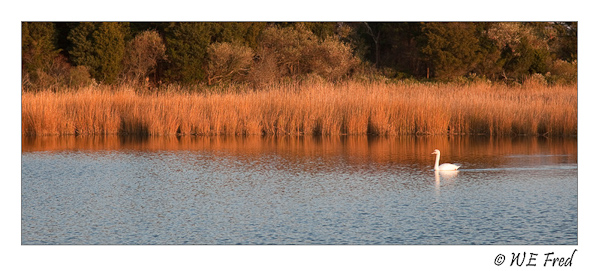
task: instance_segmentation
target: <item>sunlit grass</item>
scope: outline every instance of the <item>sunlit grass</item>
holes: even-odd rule
[[[191,92],[179,87],[165,91],[150,93],[137,92],[131,87],[99,87],[55,93],[48,91],[34,93],[22,92],[22,133],[26,135],[85,135],[129,134],[168,135],[176,134],[193,135],[365,135],[442,134],[537,135],[577,135],[577,86],[555,86],[539,85],[507,86],[503,84],[477,83],[469,84],[387,83],[366,83],[350,81],[336,84],[321,82],[280,84],[255,91],[237,87],[225,88],[215,91]]]

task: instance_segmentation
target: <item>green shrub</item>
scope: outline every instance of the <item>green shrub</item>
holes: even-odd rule
[[[547,82],[545,78],[542,74],[536,73],[525,78],[522,83],[522,86],[526,88],[533,88],[547,85]]]
[[[89,70],[86,66],[75,66],[70,69],[69,74],[69,87],[74,88],[79,88],[88,86],[93,84],[93,80],[90,75]]]
[[[551,64],[549,68],[549,71],[546,76],[548,82],[552,84],[569,84],[577,82],[577,61],[575,60],[571,62],[566,61],[558,59]]]

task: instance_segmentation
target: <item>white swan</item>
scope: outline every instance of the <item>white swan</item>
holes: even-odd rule
[[[437,149],[435,149],[433,153],[430,154],[436,154],[436,158],[434,168],[435,171],[453,171],[457,170],[460,166],[455,164],[446,163],[439,165],[440,155],[440,151]]]

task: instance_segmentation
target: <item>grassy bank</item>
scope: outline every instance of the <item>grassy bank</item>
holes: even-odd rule
[[[22,133],[26,135],[111,134],[138,134],[161,135],[175,134],[198,135],[244,135],[257,134],[280,135],[324,135],[357,134],[392,135],[409,134],[476,134],[509,135],[521,134],[534,135],[577,135],[577,86],[548,86],[540,84],[527,84],[509,87],[502,84],[476,83],[463,85],[453,84],[398,84],[346,82],[337,84],[325,83],[284,84],[256,91],[233,88],[216,93],[190,93],[180,89],[144,94],[136,92],[130,87],[109,88],[97,87],[75,91],[22,93]]]

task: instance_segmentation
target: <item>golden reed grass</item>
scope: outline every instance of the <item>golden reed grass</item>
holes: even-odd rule
[[[501,84],[479,83],[465,84],[407,84],[365,83],[350,81],[336,84],[319,82],[282,84],[258,91],[234,89],[225,89],[221,92],[191,93],[182,90],[153,93],[138,93],[131,87],[108,88],[100,87],[57,93],[46,91],[36,93],[22,92],[22,135],[97,135],[120,134],[170,135],[176,134],[195,135],[343,135],[466,134],[512,135],[516,134],[539,135],[577,135],[577,86],[549,86],[538,84],[525,84],[521,86],[508,86]]]

